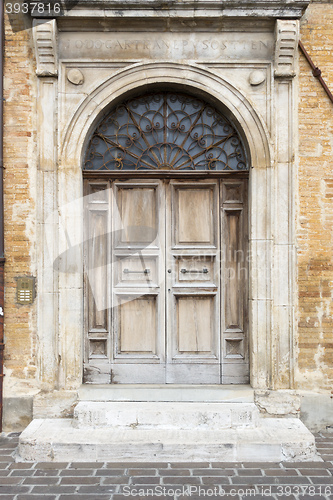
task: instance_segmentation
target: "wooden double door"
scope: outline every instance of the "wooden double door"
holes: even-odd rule
[[[247,179],[235,176],[221,179],[189,180],[136,179],[122,180],[85,180],[85,300],[85,340],[84,383],[198,384],[245,383],[249,382],[248,330]]]

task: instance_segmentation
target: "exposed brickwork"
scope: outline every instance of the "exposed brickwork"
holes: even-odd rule
[[[4,190],[5,218],[5,334],[6,338],[5,361],[6,370],[11,370],[14,377],[23,378],[32,378],[35,374],[35,306],[24,306],[16,304],[16,277],[34,275],[35,209],[34,193],[35,185],[34,163],[33,159],[35,138],[34,133],[34,93],[32,79],[34,61],[31,42],[31,30],[24,29],[18,30],[25,27],[21,16],[16,16],[12,25],[6,20],[4,84],[4,163],[5,167]]]
[[[314,76],[305,58],[301,54],[300,59],[299,124],[300,143],[299,152],[299,209],[298,232],[298,284],[299,290],[298,323],[299,359],[298,387],[307,388],[315,387],[323,389],[330,388],[333,374],[333,305],[332,301],[333,293],[333,151],[333,106],[319,82]],[[301,40],[315,63],[322,71],[322,75],[329,88],[333,90],[333,34],[332,30],[333,20],[333,4],[316,3],[309,6],[301,24]]]

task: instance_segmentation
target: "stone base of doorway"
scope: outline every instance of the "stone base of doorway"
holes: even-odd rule
[[[321,460],[316,452],[314,437],[301,421],[295,418],[261,418],[254,404],[220,403],[211,403],[125,402],[102,403],[88,402],[80,402],[76,407],[74,419],[35,419],[20,436],[18,460],[35,461],[62,461],[155,462],[234,462],[257,461],[268,462]]]

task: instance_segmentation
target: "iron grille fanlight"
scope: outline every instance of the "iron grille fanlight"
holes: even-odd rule
[[[244,148],[237,132],[231,123],[214,108],[200,99],[177,93],[159,92],[132,99],[119,105],[99,123],[89,143],[83,170],[92,171],[110,171],[167,170],[184,171],[188,170],[209,171],[244,171],[248,170]]]

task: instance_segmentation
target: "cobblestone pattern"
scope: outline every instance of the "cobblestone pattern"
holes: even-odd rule
[[[165,498],[176,500],[190,499],[221,498],[241,500],[254,499],[324,500],[333,499],[333,433],[323,432],[316,435],[317,448],[324,462],[270,463],[255,462],[245,463],[133,463],[77,462],[67,463],[15,462],[15,452],[18,441],[18,433],[0,437],[0,500],[89,500],[124,500],[128,498],[146,498],[150,499]]]

